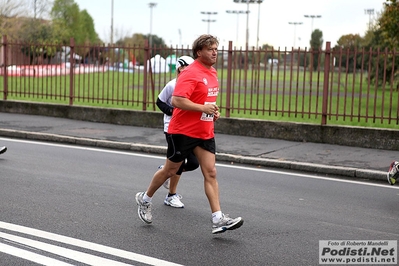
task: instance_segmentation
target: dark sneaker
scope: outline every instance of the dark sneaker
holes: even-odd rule
[[[238,228],[242,226],[244,222],[244,220],[240,217],[234,219],[229,217],[228,217],[227,213],[225,216],[223,213],[223,215],[219,222],[217,223],[213,223],[212,228],[212,234],[216,234],[225,232],[227,230],[233,230]]]
[[[152,223],[152,216],[151,211],[152,203],[150,202],[145,202],[143,199],[145,192],[141,192],[137,193],[135,198],[138,206],[138,214],[140,219],[144,222],[148,224]]]
[[[7,147],[6,146],[2,146],[1,148],[0,146],[0,154],[2,154],[6,152],[7,151]]]
[[[165,205],[170,206],[176,208],[184,208],[184,204],[181,202],[182,196],[180,194],[176,194],[172,196],[170,196],[169,198],[168,193],[165,198],[164,203]]]
[[[395,161],[394,160],[391,164],[387,174],[387,178],[388,182],[390,185],[394,185],[396,182],[396,180],[399,176],[399,162]]]

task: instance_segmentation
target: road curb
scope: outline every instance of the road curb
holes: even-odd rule
[[[386,181],[386,172],[375,170],[352,168],[347,167],[308,163],[309,162],[300,162],[253,157],[229,154],[221,153],[216,153],[216,160],[225,162],[246,164],[253,165],[276,168],[315,173],[325,175],[336,175],[356,179],[382,181]],[[5,129],[0,129],[0,136],[12,138],[34,140],[59,143],[63,143],[80,145],[122,150],[127,150],[147,153],[160,154],[164,155],[166,152],[166,147],[146,144],[121,142],[86,138],[74,137],[56,134],[42,133],[24,131]]]

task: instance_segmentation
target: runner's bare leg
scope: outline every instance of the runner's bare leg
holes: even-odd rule
[[[155,172],[155,173],[148,188],[146,192],[149,197],[152,197],[154,194],[163,183],[170,177],[175,175],[179,168],[182,163],[183,162],[175,163],[167,159],[166,160],[166,161],[163,168]]]
[[[195,154],[199,162],[204,178],[204,185],[205,193],[208,199],[212,213],[216,212],[221,210],[219,197],[219,193],[218,182],[216,178],[215,154],[212,153],[200,147],[196,147],[194,150],[194,154]]]

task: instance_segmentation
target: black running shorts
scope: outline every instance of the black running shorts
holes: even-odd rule
[[[215,139],[213,138],[206,140],[195,138],[190,137],[180,134],[169,134],[167,137],[168,146],[167,151],[167,157],[170,161],[175,162],[181,162],[185,160],[193,150],[195,147],[199,146],[204,149],[214,154],[215,154],[216,147],[215,143]]]

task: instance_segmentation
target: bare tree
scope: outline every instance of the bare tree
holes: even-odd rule
[[[28,12],[28,6],[26,0],[0,0],[0,36],[5,35],[9,35],[12,39],[13,33],[18,27],[18,23],[17,18],[22,16],[26,16]]]
[[[52,1],[48,0],[30,0],[34,2],[32,3],[31,4],[33,12],[32,17],[37,18],[47,19],[50,17],[50,13],[52,5],[53,5]]]
[[[23,0],[0,0],[0,16],[5,17],[11,17],[20,16],[24,14],[25,13],[26,15],[27,7],[27,1]]]

